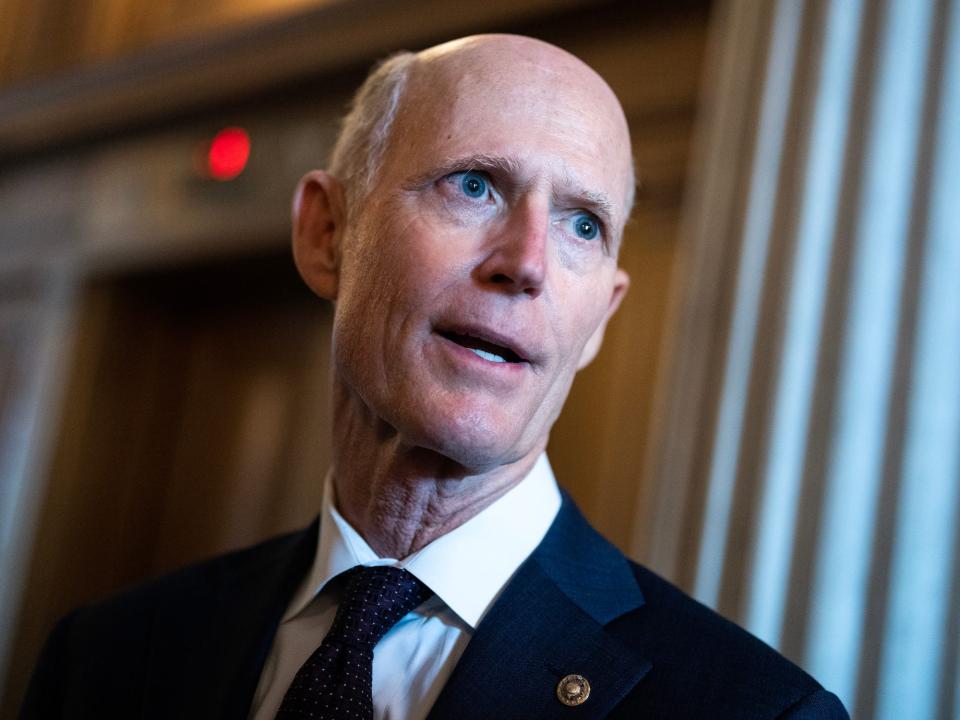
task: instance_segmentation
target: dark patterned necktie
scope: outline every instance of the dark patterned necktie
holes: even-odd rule
[[[372,686],[373,647],[401,618],[428,598],[432,592],[407,570],[388,566],[364,567],[358,566],[344,573],[346,586],[331,628],[320,646],[299,669],[284,697],[276,716],[277,720],[309,718],[313,720],[373,720]]]

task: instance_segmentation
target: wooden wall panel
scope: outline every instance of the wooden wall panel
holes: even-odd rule
[[[73,365],[60,435],[37,536],[13,657],[30,660],[11,664],[10,692],[24,688],[35,654],[53,621],[72,607],[186,563],[306,524],[319,508],[321,476],[329,461],[329,411],[324,390],[328,375],[330,306],[314,298],[299,282],[289,257],[271,256],[194,269],[91,282],[84,292]]]
[[[138,0],[4,0],[0,9],[0,86],[42,79],[66,71],[124,57],[162,44],[221,31],[237,25],[254,23],[322,4],[330,0],[171,0],[156,2]]]

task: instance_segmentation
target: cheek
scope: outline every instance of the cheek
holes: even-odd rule
[[[384,224],[377,227],[371,223],[360,227],[360,231],[344,240],[344,249],[340,271],[340,301],[351,308],[357,305],[366,306],[367,311],[383,313],[402,297],[405,283],[414,275],[414,263],[405,249],[409,244],[402,228]]]
[[[390,262],[381,251],[382,246],[379,238],[358,233],[344,239],[333,332],[337,364],[340,371],[358,381],[371,371],[381,375],[382,369],[378,370],[383,347],[391,343],[392,314],[397,311],[397,298],[401,291],[395,282],[403,275],[385,271]]]
[[[472,256],[475,242],[474,235],[470,230],[435,221],[431,215],[416,214],[402,224],[394,225],[380,243],[380,276],[391,276],[391,282],[403,291],[393,299],[398,303],[410,305],[409,310],[415,310],[415,306],[432,304],[448,288],[470,278],[470,266],[476,261]]]
[[[599,237],[593,240],[586,241],[575,237],[571,231],[571,221],[568,217],[556,220],[551,223],[551,233],[553,245],[556,249],[556,257],[560,267],[582,279],[581,282],[587,282],[591,276],[602,272],[602,267],[606,259],[603,250],[602,241]]]
[[[451,272],[451,241],[415,217],[397,221],[396,215],[388,222],[377,223],[374,219],[360,226],[359,231],[344,239],[344,249],[340,271],[340,284],[337,303],[341,342],[350,343],[348,353],[394,350],[421,326],[437,295],[451,282],[455,282],[457,272]]]
[[[554,319],[555,335],[563,348],[562,354],[565,361],[573,365],[577,364],[582,350],[602,322],[608,306],[612,288],[607,283],[590,283],[588,288],[581,287],[567,290],[567,301],[559,304],[563,310],[561,315]],[[582,283],[582,277],[576,280]]]

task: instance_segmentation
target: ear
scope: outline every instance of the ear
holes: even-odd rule
[[[615,272],[614,281],[610,299],[606,310],[600,323],[585,345],[578,363],[577,370],[581,370],[594,360],[601,347],[607,323],[619,307],[629,287],[629,275],[622,268],[617,268]]]
[[[315,170],[308,173],[300,180],[294,195],[292,207],[292,241],[294,262],[305,283],[320,297],[331,300],[336,300],[338,288],[340,253],[340,241],[345,226],[346,210],[343,190],[336,178],[325,171]]]

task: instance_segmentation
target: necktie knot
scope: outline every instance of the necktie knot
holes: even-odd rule
[[[405,615],[429,597],[430,590],[407,570],[389,566],[358,566],[345,573],[346,583],[336,616],[329,634],[330,640],[370,649]]]
[[[345,586],[332,627],[321,644],[300,668],[286,693],[276,716],[277,720],[343,720],[373,720],[372,684],[373,647],[392,626],[431,595],[429,589],[406,570],[387,566],[364,567],[358,566],[344,573]]]

